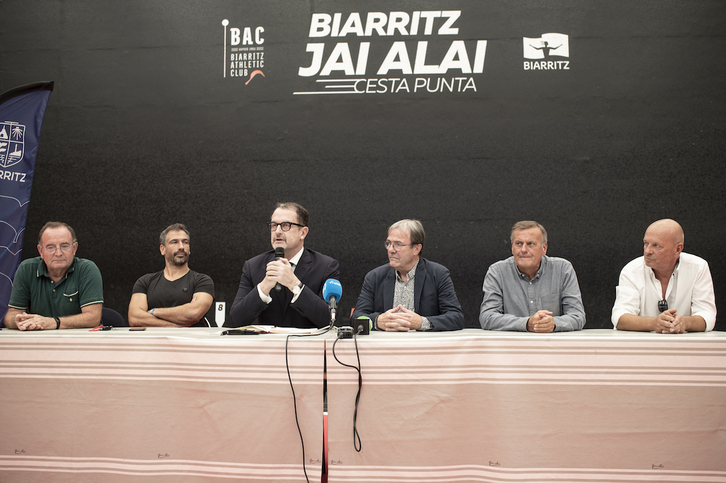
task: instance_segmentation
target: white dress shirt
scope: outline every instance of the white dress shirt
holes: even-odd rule
[[[700,257],[682,252],[667,286],[665,299],[667,300],[669,309],[676,309],[679,316],[700,316],[706,321],[706,331],[712,330],[715,324],[716,316],[715,296],[711,274],[707,262]],[[612,310],[612,322],[615,328],[621,316],[625,314],[631,314],[646,317],[655,317],[659,316],[658,303],[662,298],[662,287],[651,268],[646,265],[642,256],[630,262],[622,269],[616,291],[616,300]]]

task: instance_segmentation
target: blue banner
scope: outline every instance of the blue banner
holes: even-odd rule
[[[55,84],[51,81],[25,85],[0,94],[0,313],[3,317],[7,310],[14,276],[21,260],[22,247],[35,163],[44,115],[49,98]]]

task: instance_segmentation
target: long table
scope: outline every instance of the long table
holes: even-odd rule
[[[440,482],[465,481],[488,482],[552,481],[583,482],[628,481],[673,482],[677,481],[726,482],[726,333],[668,335],[601,330],[551,334],[505,333],[468,330],[443,334],[375,334],[357,339],[363,379],[357,423],[362,448],[357,453],[353,440],[354,399],[358,388],[358,373],[333,361],[332,346],[328,340],[329,482]],[[354,341],[340,339],[334,349],[339,360],[350,365],[357,364]]]
[[[0,333],[0,482],[153,482],[254,481],[305,482],[301,443],[296,424],[292,396],[285,364],[285,336],[219,336],[220,329],[149,329],[143,333],[119,329],[103,332],[77,330],[22,333],[3,329]],[[306,468],[310,481],[321,481],[322,456],[324,341],[303,338],[290,339],[288,355],[307,461]]]
[[[0,482],[108,482],[305,481],[302,450],[294,414],[295,404],[305,445],[305,469],[310,481],[321,481],[323,443],[324,371],[327,364],[328,478],[330,482],[384,482],[659,481],[726,481],[726,333],[663,335],[600,330],[545,335],[489,332],[471,329],[449,333],[379,333],[335,341],[334,335],[289,339],[289,367],[295,393],[294,403],[285,363],[285,335],[220,336],[221,329],[150,329],[141,333],[120,329],[104,332],[74,330],[27,333],[0,330]],[[333,356],[333,342],[337,358],[348,365],[356,365],[355,343],[359,349],[363,383],[357,423],[363,449],[357,453],[353,439],[354,402],[358,386],[358,372],[337,363]]]

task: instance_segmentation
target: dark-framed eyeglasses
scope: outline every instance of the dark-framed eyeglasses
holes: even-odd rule
[[[292,222],[284,222],[280,223],[272,222],[268,222],[267,224],[269,228],[270,231],[272,232],[276,231],[277,227],[279,226],[283,232],[286,232],[290,230],[293,225],[300,227],[304,227],[304,225]]]
[[[658,309],[661,313],[667,310],[668,310],[668,304],[667,300],[663,299],[658,302]]]

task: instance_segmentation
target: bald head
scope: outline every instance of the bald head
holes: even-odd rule
[[[682,228],[679,223],[671,219],[661,219],[651,224],[646,231],[646,235],[649,232],[658,234],[666,239],[669,239],[674,244],[684,244],[684,233]]]
[[[668,277],[673,271],[684,246],[684,234],[682,228],[676,221],[669,219],[662,219],[651,224],[646,231],[643,241],[644,243],[644,260],[646,265],[654,270],[657,276]]]

